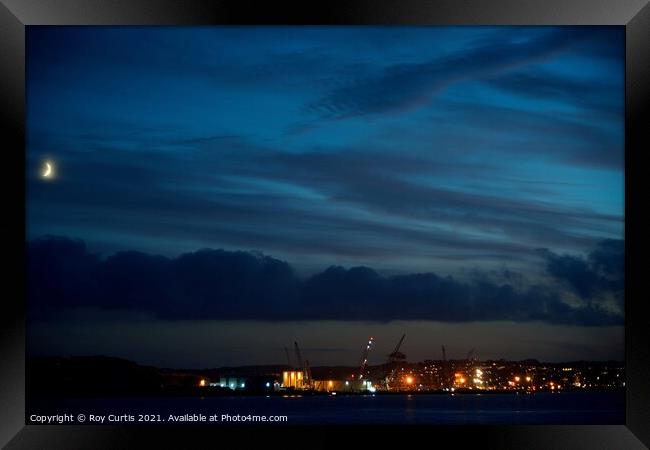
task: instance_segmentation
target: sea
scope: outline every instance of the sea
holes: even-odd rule
[[[27,423],[34,423],[29,416],[44,414],[71,414],[75,423],[81,413],[84,424],[154,425],[187,424],[213,426],[237,423],[256,423],[275,418],[274,425],[340,425],[357,424],[380,425],[384,424],[405,425],[411,424],[450,425],[484,424],[489,425],[532,424],[564,425],[587,424],[625,424],[625,392],[573,392],[529,394],[490,394],[418,395],[381,395],[273,396],[130,398],[96,398],[36,399],[27,403]],[[109,416],[120,421],[109,421]],[[98,421],[100,417],[104,417],[103,423]]]

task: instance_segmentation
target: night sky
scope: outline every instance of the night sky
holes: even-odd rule
[[[33,354],[106,354],[158,365],[195,367],[285,362],[283,348],[298,339],[312,364],[356,364],[367,336],[374,335],[378,347],[370,362],[381,363],[404,331],[408,334],[403,349],[410,360],[438,359],[442,343],[459,357],[475,346],[479,358],[623,359],[624,99],[624,28],[615,27],[27,27],[27,122],[28,350]],[[42,177],[46,161],[53,166],[53,177]]]

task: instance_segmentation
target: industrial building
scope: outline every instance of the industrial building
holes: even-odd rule
[[[304,381],[305,379],[303,371],[295,370],[288,371],[284,371],[282,378],[282,388],[303,389],[307,387]]]

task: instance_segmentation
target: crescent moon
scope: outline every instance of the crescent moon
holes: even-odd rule
[[[44,172],[43,173],[43,177],[47,177],[46,178],[50,176],[52,172],[52,167],[50,163],[46,161],[45,165],[46,167]]]

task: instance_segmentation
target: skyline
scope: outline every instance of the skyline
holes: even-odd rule
[[[330,359],[344,358],[354,345],[343,340],[345,326],[376,327],[389,336],[402,334],[394,320],[424,323],[421,340],[446,328],[449,341],[464,341],[470,331],[487,343],[495,332],[503,337],[503,357],[521,353],[517,339],[526,325],[549,337],[530,343],[531,358],[557,351],[564,356],[601,353],[606,360],[623,354],[624,262],[624,29],[615,27],[27,27],[27,230],[29,255],[31,339],[35,349],[111,348],[110,328],[140,323],[141,345],[114,344],[128,353],[158,354],[144,328],[186,339],[229,339],[229,320],[251,334],[265,321],[263,344],[279,343],[287,323],[310,323],[315,340],[300,338],[306,347],[344,349]],[[157,355],[158,360],[184,359],[198,365],[199,349],[186,355]],[[323,342],[329,328],[341,332],[331,344]],[[53,164],[53,177],[41,177],[45,162]],[[413,349],[414,355],[425,355],[424,342]],[[65,329],[76,326],[79,343]],[[206,353],[220,347],[200,344]],[[191,332],[190,321],[203,323]]]

